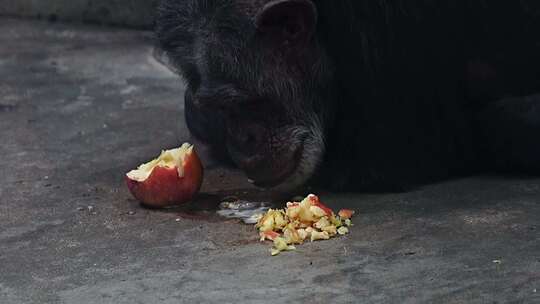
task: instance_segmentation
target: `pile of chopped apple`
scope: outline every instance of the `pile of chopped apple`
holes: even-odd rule
[[[276,255],[283,251],[295,250],[294,244],[301,244],[305,241],[327,240],[334,236],[347,234],[349,231],[347,227],[351,226],[351,218],[354,213],[354,210],[344,209],[340,210],[337,215],[329,208],[322,204],[316,195],[310,194],[300,202],[288,202],[285,209],[271,209],[265,214],[260,217],[255,227],[258,229],[262,241],[268,240],[273,241],[272,256]]]

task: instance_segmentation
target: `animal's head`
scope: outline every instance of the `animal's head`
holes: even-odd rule
[[[328,99],[331,93],[331,65],[316,35],[318,19],[317,9],[311,0],[165,0],[161,4],[157,18],[156,32],[160,45],[179,69],[187,85],[185,97],[185,113],[188,126],[193,135],[213,148],[224,153],[258,185],[263,187],[292,188],[302,184],[313,175],[321,161],[325,150],[325,129],[332,115]]]

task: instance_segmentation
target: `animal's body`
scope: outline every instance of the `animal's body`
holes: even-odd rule
[[[301,185],[313,177],[330,178],[324,183],[359,190],[399,190],[411,185],[482,171],[540,173],[540,95],[534,95],[540,92],[540,5],[537,0],[503,1],[463,0],[451,1],[427,0],[333,0],[164,0],[160,7],[156,24],[156,32],[160,44],[181,71],[188,87],[185,100],[186,118],[192,133],[229,158],[259,185],[286,189]]]

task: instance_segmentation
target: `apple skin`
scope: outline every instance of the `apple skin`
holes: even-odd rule
[[[186,155],[183,166],[184,175],[180,178],[177,168],[160,167],[160,166],[155,167],[150,175],[146,180],[141,182],[133,180],[126,176],[125,178],[127,186],[133,196],[146,206],[156,208],[161,208],[185,203],[191,200],[200,190],[202,184],[204,172],[201,162],[194,150],[190,154]]]
[[[350,209],[341,209],[338,213],[339,216],[343,219],[350,219],[354,215],[355,211]]]
[[[309,197],[313,206],[316,206],[320,208],[325,212],[327,216],[331,216],[333,214],[333,210],[325,205],[321,202],[318,196],[314,195],[310,195]]]

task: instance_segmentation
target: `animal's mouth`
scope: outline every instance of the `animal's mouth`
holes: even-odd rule
[[[255,155],[249,158],[234,156],[238,155],[231,146],[226,146],[226,161],[242,170],[247,177],[249,182],[257,187],[270,190],[274,192],[286,193],[295,190],[304,185],[317,169],[324,151],[324,146],[321,138],[308,131],[304,131],[297,139],[295,146],[276,154],[276,159],[271,159],[262,155]],[[192,134],[192,139],[196,144],[201,145],[199,150],[206,156],[206,159],[215,159],[220,153],[215,151],[215,146],[201,140]],[[218,163],[225,160],[217,159]]]
[[[262,188],[274,188],[282,184],[286,183],[288,179],[292,176],[294,176],[299,167],[300,162],[303,156],[304,149],[303,145],[299,145],[291,154],[291,157],[287,157],[287,159],[280,159],[275,161],[279,162],[283,162],[286,164],[279,167],[282,167],[279,171],[273,174],[264,174],[264,172],[271,172],[274,170],[269,169],[259,171],[255,168],[250,170],[246,170],[246,174],[251,182],[256,186]],[[274,165],[270,163],[261,163],[261,167],[270,168]]]

